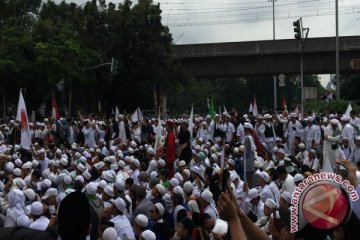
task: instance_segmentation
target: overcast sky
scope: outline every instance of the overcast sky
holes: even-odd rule
[[[159,2],[163,12],[162,16],[164,25],[168,25],[173,36],[174,41],[179,44],[222,42],[247,41],[258,40],[268,40],[273,38],[272,4],[271,0],[159,0],[154,2]],[[294,38],[294,35],[292,22],[301,17],[303,18],[303,26],[310,28],[309,37],[318,37],[335,36],[335,0],[277,0],[275,3],[275,19],[276,39],[289,39]],[[360,35],[360,0],[339,0],[339,36]],[[86,0],[65,0],[68,2],[75,2],[78,4],[86,3]],[[327,76],[323,76],[323,82],[329,81]],[[123,1],[116,0],[112,0],[113,3],[118,3]]]

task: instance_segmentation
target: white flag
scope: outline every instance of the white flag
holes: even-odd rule
[[[190,115],[189,120],[189,127],[188,127],[190,134],[190,140],[192,143],[193,129],[193,106],[192,106]]]
[[[156,138],[154,148],[154,152],[156,153],[157,148],[160,142],[162,133],[161,125],[160,112],[161,114],[160,110],[160,106],[159,108],[158,123],[158,125],[155,130]]]
[[[21,123],[21,147],[25,149],[30,149],[31,143],[32,145],[31,138],[30,130],[27,112],[26,107],[23,96],[21,91],[20,89],[20,94],[19,99],[17,113],[16,119]]]
[[[119,112],[118,108],[116,105],[115,112],[115,120],[118,121],[120,113],[119,115]]]
[[[132,115],[132,122],[142,121],[141,120],[143,119],[143,115],[139,107],[138,107]]]
[[[346,111],[344,115],[350,117],[350,113],[352,110],[352,108],[351,103],[349,103]]]
[[[249,111],[247,112],[253,112],[253,106],[251,102],[249,106]]]

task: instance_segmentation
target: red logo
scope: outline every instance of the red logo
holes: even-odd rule
[[[20,118],[21,124],[21,129],[26,130],[28,130],[28,121],[26,113],[24,109],[21,109],[21,116],[20,114],[21,120]]]
[[[323,183],[321,184],[315,185],[307,191],[306,195],[302,198],[301,207],[303,215],[306,221],[316,228],[321,229],[331,229],[343,223],[348,216],[349,208],[348,196],[337,187],[331,184],[327,183]]]

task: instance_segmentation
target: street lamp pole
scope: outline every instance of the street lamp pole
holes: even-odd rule
[[[340,85],[339,74],[340,76],[339,69],[339,30],[339,24],[338,7],[338,0],[335,0],[336,18],[336,99],[339,100],[340,100]]]
[[[276,111],[277,107],[277,81],[276,76],[273,76],[273,80],[274,96],[274,111]],[[277,0],[270,0],[268,1],[272,2],[273,10],[273,40],[275,40],[275,1]]]

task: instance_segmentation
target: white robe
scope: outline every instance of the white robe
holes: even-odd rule
[[[336,149],[332,149],[332,145],[338,144],[339,141],[341,136],[341,129],[337,128],[335,134],[331,124],[329,125],[325,128],[324,133],[325,139],[324,143],[323,156],[324,161],[323,170],[326,171],[334,171],[335,167],[336,158],[340,155],[339,151],[339,147]],[[330,167],[332,168],[330,170],[329,166]]]

